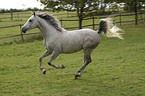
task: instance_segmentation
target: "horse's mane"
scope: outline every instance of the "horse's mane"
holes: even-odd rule
[[[38,15],[39,17],[44,19],[57,30],[60,32],[62,32],[62,29],[58,22],[60,21],[58,20],[51,15],[50,15],[46,13],[37,13],[37,17]]]

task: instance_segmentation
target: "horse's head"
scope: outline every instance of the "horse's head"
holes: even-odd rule
[[[36,16],[35,11],[32,15],[22,27],[21,30],[23,33],[27,33],[25,32],[31,29],[39,27],[38,26],[37,19],[36,21]]]

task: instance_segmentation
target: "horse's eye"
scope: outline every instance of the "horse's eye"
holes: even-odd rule
[[[34,21],[30,19],[29,22],[30,22]]]

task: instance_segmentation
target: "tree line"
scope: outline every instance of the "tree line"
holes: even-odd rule
[[[13,8],[9,9],[0,9],[0,13],[6,13],[15,12],[19,12],[32,11],[50,11],[50,9],[45,9],[47,8],[41,9],[39,9],[35,7],[33,8],[21,9],[11,9]]]
[[[24,10],[22,8],[21,10],[17,9],[12,9],[8,10],[2,9],[0,11],[2,13],[10,12],[14,12],[31,11],[58,11],[56,12],[63,11],[75,11],[76,13],[77,18],[78,16],[79,22],[79,28],[82,29],[82,23],[83,19],[89,16],[93,16],[94,15],[103,13],[103,14],[107,13],[107,15],[109,11],[106,11],[107,7],[110,7],[107,9],[113,9],[109,12],[114,11],[119,8],[118,4],[124,4],[123,7],[125,11],[131,11],[136,13],[136,22],[137,20],[137,11],[143,9],[141,8],[145,7],[145,0],[36,0],[42,3],[45,7],[44,9],[33,8],[32,10],[32,8],[28,8]]]

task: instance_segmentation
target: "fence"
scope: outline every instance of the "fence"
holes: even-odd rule
[[[11,20],[18,19],[16,20],[21,20],[23,18],[24,19],[25,18],[29,18],[31,16],[30,13],[31,12],[17,12],[19,13],[15,12],[10,12],[12,13],[0,13],[0,14],[4,14],[6,16],[1,18],[0,16],[0,21],[2,19],[7,20],[5,19]],[[76,17],[78,17],[74,15],[76,14],[72,13],[64,13],[66,14],[61,13],[59,14],[57,13],[52,15],[58,15],[56,16],[61,15],[63,16],[64,15],[68,16],[67,17],[67,18]]]
[[[118,23],[119,23],[121,27],[122,23],[135,22],[136,23],[135,19],[133,20],[123,20],[122,18],[125,16],[132,16],[136,15],[133,13],[131,14],[121,14],[111,15],[110,17],[119,17],[119,19],[116,23],[115,21],[113,22],[117,24]],[[88,20],[92,20],[92,24],[86,25],[81,26],[83,27],[87,27],[92,26],[93,31],[94,30],[96,25],[97,26],[100,24],[95,24],[95,19],[102,19],[110,16],[93,16],[85,19],[83,19],[83,21]],[[139,19],[138,17],[138,21],[141,21],[142,23],[145,22],[145,13],[138,13]],[[77,20],[62,20],[61,18],[60,23],[61,21],[61,26],[63,26],[63,21],[67,21],[65,22],[69,21],[73,22],[74,21],[79,21]],[[64,29],[70,29],[79,28],[77,27],[68,27],[66,28]]]
[[[18,24],[20,25],[16,25],[8,26],[0,27],[0,29],[6,28],[19,27],[20,31],[20,34],[16,35],[13,35],[4,37],[0,37],[0,39],[8,38],[13,37],[21,36],[22,41],[24,41],[23,35],[26,35],[37,34],[41,32],[30,33],[24,34],[21,32],[21,25],[23,24]],[[88,27],[92,26],[93,31],[94,30],[96,25],[97,26],[100,24],[96,24],[95,21],[96,19],[100,19],[108,17],[109,16],[94,16],[84,19],[83,20],[83,21],[87,20],[91,20],[92,22],[93,23],[86,25],[81,26],[84,27]],[[119,18],[118,22],[114,22],[116,23],[120,23],[118,24],[122,25],[122,23],[135,22],[136,22],[134,18],[134,20],[126,20],[128,21],[125,20],[124,22],[123,17],[126,16],[133,16],[136,14],[119,14],[115,15],[111,15],[114,17],[118,17]],[[145,13],[143,17],[143,13],[139,13],[140,17],[138,20],[139,22],[140,20],[143,24],[145,21]],[[78,20],[61,20],[63,19],[60,20],[61,26],[63,26],[63,22],[71,22],[69,21],[74,22],[78,22]],[[64,29],[78,29],[78,26],[74,27],[67,27]],[[13,18],[12,16],[11,18]]]
[[[21,28],[22,24],[18,24],[20,25],[14,25],[10,26],[0,27],[0,29],[5,28],[6,28],[19,27],[20,31],[20,34],[16,35],[7,36],[3,37],[0,37],[0,39],[8,38],[13,37],[21,36],[22,41],[24,41],[23,35],[30,35],[35,34],[39,34],[41,32],[29,33],[24,34],[21,32]]]

